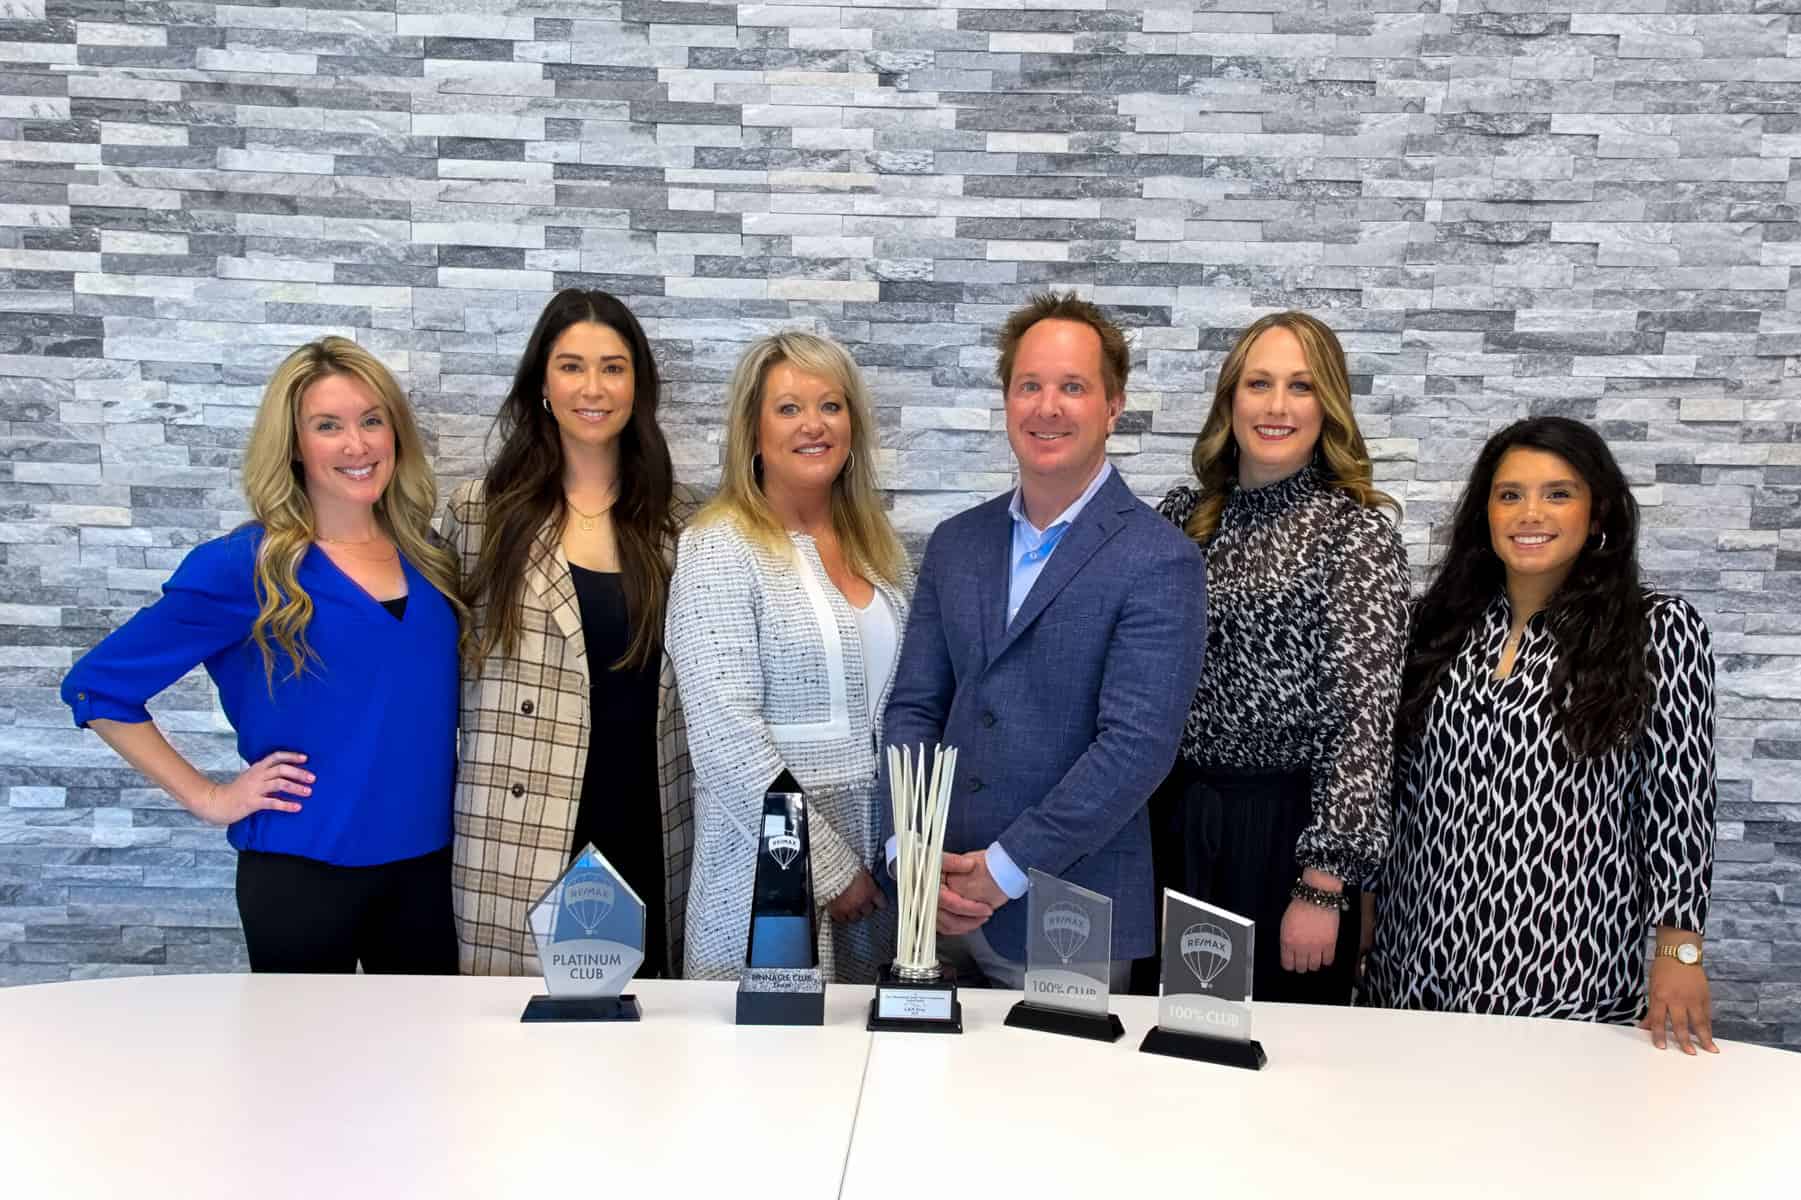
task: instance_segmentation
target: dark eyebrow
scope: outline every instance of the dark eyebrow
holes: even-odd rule
[[[1549,481],[1539,486],[1546,487],[1561,487],[1580,486],[1580,480],[1569,478],[1561,478]],[[1496,480],[1492,487],[1508,487],[1523,488],[1527,485],[1515,480]]]
[[[566,350],[558,352],[551,357],[556,358],[571,358],[580,361],[584,357],[573,351]],[[629,361],[629,356],[621,354],[607,354],[599,356],[601,361]]]

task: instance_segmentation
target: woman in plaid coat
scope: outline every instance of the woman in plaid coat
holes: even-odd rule
[[[692,834],[689,765],[681,709],[661,638],[675,539],[696,500],[673,481],[669,451],[655,418],[659,378],[648,341],[631,311],[607,293],[569,289],[555,296],[538,319],[496,423],[502,446],[485,478],[456,489],[445,511],[444,532],[458,552],[474,629],[462,687],[460,757],[455,806],[453,886],[461,971],[472,974],[537,974],[540,968],[527,925],[527,911],[591,840],[647,904],[646,961],[640,975],[673,974],[680,968]]]
[[[905,555],[883,511],[872,472],[876,443],[871,407],[856,366],[842,347],[824,338],[792,331],[753,343],[738,363],[728,399],[726,457],[719,494],[684,534],[669,603],[667,641],[686,702],[695,767],[696,849],[687,925],[685,974],[692,978],[734,978],[744,969],[763,793],[787,769],[808,795],[814,900],[820,910],[818,957],[826,976],[845,982],[870,982],[893,951],[894,921],[872,876],[880,827],[876,791],[878,731],[906,618],[909,576]]]

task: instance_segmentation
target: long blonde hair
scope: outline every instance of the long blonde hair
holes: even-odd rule
[[[1315,457],[1321,475],[1328,485],[1346,493],[1364,507],[1388,506],[1399,515],[1400,503],[1373,485],[1373,465],[1352,408],[1349,377],[1342,345],[1331,329],[1318,319],[1296,310],[1261,316],[1243,331],[1221,365],[1212,406],[1192,451],[1192,466],[1200,485],[1200,501],[1184,527],[1193,540],[1204,544],[1216,530],[1227,497],[1237,476],[1239,451],[1232,429],[1233,401],[1251,348],[1261,335],[1276,327],[1289,330],[1301,344],[1322,413],[1322,425]]]
[[[859,570],[870,572],[896,587],[903,581],[905,554],[883,507],[874,469],[877,451],[872,404],[860,372],[850,354],[834,340],[802,331],[785,331],[761,338],[744,351],[734,370],[726,398],[726,450],[719,490],[695,519],[696,524],[733,519],[749,537],[781,555],[793,552],[787,533],[769,505],[760,481],[757,445],[765,378],[769,370],[782,362],[831,380],[842,390],[851,416],[851,459],[832,483],[831,519],[846,560]]]
[[[366,349],[343,337],[329,336],[298,348],[285,358],[270,378],[252,428],[242,468],[243,487],[252,515],[265,531],[256,559],[255,588],[260,610],[250,632],[261,653],[268,685],[273,690],[276,646],[287,655],[297,676],[315,656],[304,637],[315,607],[298,580],[299,565],[316,535],[315,513],[304,485],[304,470],[298,459],[298,433],[302,401],[308,389],[323,378],[340,375],[358,379],[381,400],[395,438],[393,476],[373,510],[378,524],[404,555],[453,606],[461,639],[468,637],[467,612],[459,596],[455,556],[433,538],[430,524],[438,492],[409,403],[390,371]]]

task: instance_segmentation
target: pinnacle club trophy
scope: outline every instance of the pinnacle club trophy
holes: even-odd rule
[[[1260,1070],[1268,1061],[1260,1043],[1251,1039],[1251,1002],[1255,928],[1252,920],[1170,890],[1164,889],[1163,958],[1157,1026],[1148,1032],[1139,1050],[1254,1070]]]
[[[533,997],[521,1017],[523,1022],[640,1020],[637,998],[622,993],[644,960],[646,910],[642,900],[590,842],[565,872],[530,909],[527,921],[539,955],[548,994]]]
[[[823,1025],[825,982],[819,967],[806,803],[801,787],[785,769],[765,791],[757,852],[745,968],[740,978],[736,1003],[737,1024],[786,1025]]]
[[[1025,998],[1013,1006],[1005,1021],[1006,1025],[1112,1042],[1126,1032],[1119,1018],[1110,1012],[1112,899],[1033,868],[1028,871],[1029,878]]]
[[[961,1008],[954,979],[937,960],[936,939],[937,903],[942,871],[944,836],[957,759],[957,748],[936,746],[928,770],[924,745],[913,751],[891,746],[888,751],[889,783],[897,845],[898,920],[897,955],[893,965],[882,967],[866,1028],[877,1031],[962,1032]]]

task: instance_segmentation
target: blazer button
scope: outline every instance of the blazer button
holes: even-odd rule
[[[992,711],[985,711],[981,717],[981,723],[984,728],[992,728],[996,722],[996,718]]]
[[[525,786],[520,783],[516,783],[511,786],[510,792],[515,798],[522,797],[525,793]]]
[[[968,787],[970,792],[980,792],[984,787],[983,781],[978,777],[972,777],[969,782]]]
[[[520,707],[521,714],[530,716],[535,710],[535,705],[533,701],[529,700],[525,700]]]

